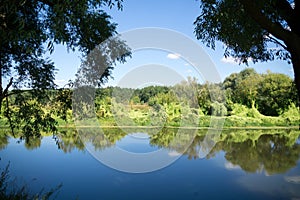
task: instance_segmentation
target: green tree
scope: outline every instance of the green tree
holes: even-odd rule
[[[262,114],[267,115],[278,116],[282,112],[288,109],[291,103],[296,103],[296,94],[295,90],[295,86],[291,78],[283,74],[269,73],[264,75],[262,81],[258,85],[258,100],[257,98],[258,109]]]
[[[70,1],[33,0],[19,1],[1,0],[0,9],[0,56],[0,108],[5,99],[5,108],[4,113],[13,128],[23,124],[30,124],[22,130],[27,131],[37,130],[37,132],[44,130],[54,130],[55,121],[52,117],[54,112],[48,112],[42,109],[49,101],[58,99],[62,103],[71,95],[61,94],[57,91],[56,95],[62,95],[61,98],[53,98],[53,93],[48,91],[57,88],[54,82],[55,76],[55,65],[51,60],[45,57],[46,52],[52,53],[55,49],[55,44],[62,44],[72,51],[79,50],[84,57],[96,49],[97,45],[116,34],[116,24],[111,22],[111,18],[103,9],[104,6],[112,7],[116,5],[118,9],[122,9],[122,0],[80,0]],[[101,58],[107,65],[96,78],[99,84],[105,82],[110,75],[113,65],[116,61],[123,61],[126,55],[120,59],[116,55],[124,49],[124,44],[117,46],[114,44],[122,44],[118,41],[111,41],[110,45],[103,47],[107,51],[96,58]],[[94,70],[88,65],[83,69],[95,75]],[[18,108],[19,114],[17,114],[11,108],[11,104]],[[84,64],[89,64],[90,60],[86,59]],[[31,88],[25,92],[24,88]],[[97,49],[101,52],[101,47]]]
[[[148,102],[150,98],[155,96],[160,93],[167,93],[169,90],[169,88],[165,86],[148,86],[141,89],[142,90],[137,90],[138,95],[141,101],[141,102],[145,103],[149,103]]]
[[[232,101],[234,103],[239,103],[245,105],[249,107],[254,107],[256,99],[257,93],[257,86],[261,79],[261,75],[256,72],[253,68],[247,68],[238,73],[234,73],[229,76],[224,80],[223,85],[223,86],[226,91],[226,95],[228,100]]]
[[[236,88],[235,95],[236,93],[236,98],[238,98],[240,103],[249,107],[254,108],[258,92],[257,90],[258,88],[258,84],[260,83],[261,79],[261,75],[255,72],[246,76],[239,81]]]
[[[293,65],[295,80],[298,92],[298,98],[300,98],[300,24],[298,20],[300,17],[300,1],[296,0],[271,0],[273,1],[262,0],[201,0],[201,13],[194,22],[195,26],[195,33],[197,38],[213,49],[215,48],[215,41],[220,41],[226,44],[225,57],[232,56],[241,63],[247,63],[250,59],[254,62],[261,61],[271,61],[277,59],[285,60]]]
[[[202,111],[205,114],[209,114],[210,110],[210,106],[212,102],[210,95],[210,92],[208,86],[209,88],[209,83],[204,83],[206,84],[201,85],[198,92],[198,99],[199,107]]]
[[[197,108],[199,106],[197,96],[198,98],[198,82],[197,78],[188,76],[187,79],[172,87],[173,90],[176,94],[180,100],[182,102],[183,102],[193,108]]]

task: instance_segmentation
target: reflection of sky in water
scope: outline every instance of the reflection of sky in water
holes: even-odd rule
[[[240,170],[241,169],[240,166],[232,164],[231,162],[225,162],[224,166],[225,166],[226,169],[231,170],[238,170],[239,169]]]
[[[250,191],[257,192],[261,192],[271,196],[275,199],[287,199],[288,196],[290,200],[291,199],[299,199],[300,197],[299,183],[295,184],[294,182],[288,181],[287,180],[287,179],[296,178],[300,178],[298,177],[287,177],[280,175],[267,176],[262,174],[249,174],[247,175],[241,176],[236,179],[237,183],[244,187]]]
[[[116,142],[116,146],[123,150],[134,153],[146,153],[155,151],[159,149],[159,148],[155,146],[151,146],[149,143],[150,140],[148,134],[144,133],[132,133],[127,135],[119,141]]]
[[[269,196],[274,199],[294,199],[292,200],[300,199],[300,186],[299,188],[300,180],[300,165],[299,167],[300,162],[298,160],[298,165],[284,174],[269,175],[266,171],[264,171],[263,167],[255,173],[248,173],[243,171],[240,167],[229,162],[225,161],[224,166],[227,170],[231,171],[233,170],[241,173],[235,180],[237,184],[243,187],[248,190],[253,192],[265,194]]]
[[[135,174],[124,173],[112,169],[104,165],[97,160],[85,150],[81,151],[75,148],[71,152],[65,153],[57,147],[52,137],[44,137],[40,146],[35,149],[27,150],[23,142],[18,144],[16,139],[10,139],[8,146],[0,151],[1,160],[0,165],[2,169],[10,161],[10,167],[11,177],[17,177],[17,183],[28,183],[30,190],[39,192],[41,188],[48,189],[62,183],[63,185],[57,199],[75,199],[78,195],[78,199],[173,199],[177,200],[188,199],[265,199],[300,199],[300,161],[298,160],[296,166],[292,165],[288,170],[283,173],[278,172],[273,175],[267,173],[263,166],[254,173],[250,172],[245,172],[238,164],[234,164],[225,158],[227,152],[221,150],[215,151],[213,155],[204,159],[196,159],[185,154],[175,162],[165,168],[151,173]],[[128,135],[117,142],[116,146],[109,146],[107,150],[115,147],[122,148],[123,150],[137,153],[142,152],[162,151],[167,149],[159,149],[149,145],[149,135],[141,133],[137,133]],[[177,156],[178,152],[175,149],[166,151],[169,156]],[[272,144],[276,144],[282,140],[272,140]],[[90,147],[90,149],[94,149],[92,143],[87,143]],[[235,153],[236,157],[243,158],[244,154],[238,156]],[[285,155],[284,154],[275,158],[280,159]],[[259,158],[268,160],[268,156]],[[280,146],[281,151],[284,151],[284,146]],[[100,149],[99,152],[106,151],[106,149]],[[269,145],[270,143],[264,143],[263,139],[263,145]],[[230,148],[229,151],[237,151]],[[263,160],[255,160],[259,163]],[[195,147],[194,150],[200,150]]]
[[[296,184],[300,184],[300,176],[285,176],[284,178],[287,182]]]

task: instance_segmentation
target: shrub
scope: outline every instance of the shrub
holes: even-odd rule
[[[215,102],[211,104],[211,115],[216,116],[223,116],[227,115],[227,109],[223,103]]]

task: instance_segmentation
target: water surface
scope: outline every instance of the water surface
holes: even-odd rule
[[[74,129],[62,130],[55,136],[45,136],[41,138],[26,137],[22,140],[13,137],[3,130],[0,139],[0,167],[5,167],[10,162],[10,175],[16,178],[15,184],[20,185],[26,185],[33,192],[38,192],[42,188],[49,189],[63,183],[56,199],[177,199],[300,199],[300,131],[293,130],[224,130],[218,138],[214,137],[214,146],[203,159],[204,140],[207,130],[198,130],[195,134],[188,134],[193,130],[186,130],[184,139],[191,135],[189,148],[185,149],[179,140],[174,142],[179,133],[177,129],[165,129],[158,132],[148,129],[130,129],[126,130],[108,129],[104,131],[104,136],[89,137],[89,143],[97,153],[112,148],[118,148],[131,153],[147,153],[162,150],[170,152],[170,156],[183,155],[170,165],[154,172],[137,174],[121,172],[111,168],[101,163],[85,149],[86,137],[80,137]]]

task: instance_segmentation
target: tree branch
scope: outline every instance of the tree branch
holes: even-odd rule
[[[274,42],[274,43],[279,45],[280,46],[284,49],[288,51],[287,46],[283,44],[278,40],[275,38],[268,35],[266,36],[269,40],[270,38],[270,41]]]
[[[279,12],[280,16],[287,21],[290,26],[291,19],[292,21],[293,19],[293,15],[294,11],[293,8],[292,8],[290,3],[286,0],[277,0],[275,5],[275,9]]]
[[[7,98],[8,90],[11,86],[13,83],[13,77],[11,77],[9,82],[4,90],[2,94],[4,99],[6,96]]]
[[[26,92],[28,91],[25,90],[17,90],[13,91],[9,93],[6,94],[3,98],[4,98],[8,97],[12,95],[19,94]]]
[[[299,37],[300,35],[300,28],[299,19],[300,17],[299,2],[300,4],[299,0],[296,0],[294,3],[298,6],[294,5],[295,7],[292,6],[291,3],[286,0],[277,0],[275,6],[275,8],[281,17],[286,21],[288,25],[294,33],[295,32]]]
[[[262,28],[266,30],[277,38],[285,42],[285,43],[291,40],[289,39],[295,35],[291,32],[283,28],[280,23],[275,23],[273,22],[262,13],[260,8],[255,4],[255,1],[251,0],[240,0],[240,2],[244,7],[244,8],[251,18],[259,24]]]

